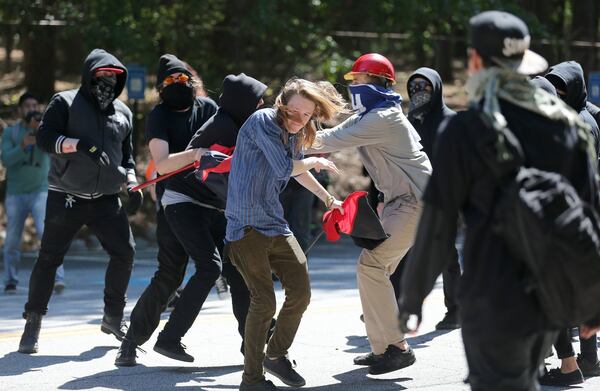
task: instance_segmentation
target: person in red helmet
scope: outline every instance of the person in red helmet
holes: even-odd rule
[[[422,149],[419,135],[402,112],[400,95],[390,88],[395,82],[394,67],[388,59],[376,52],[359,57],[344,78],[352,81],[348,88],[355,114],[336,127],[318,133],[312,147],[306,153],[323,153],[356,147],[363,164],[383,197],[384,206],[380,216],[384,228],[391,237],[373,250],[363,249],[358,262],[357,277],[366,330],[372,351],[367,355],[356,357],[353,362],[358,365],[369,365],[369,374],[381,374],[394,371],[411,365],[415,362],[415,357],[398,326],[398,308],[393,287],[389,278],[412,245],[421,211],[421,197],[432,171],[430,161]]]

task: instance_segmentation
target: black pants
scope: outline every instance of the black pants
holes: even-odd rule
[[[461,273],[460,265],[458,259],[458,253],[455,249],[456,254],[455,259],[442,273],[443,279],[444,302],[448,312],[457,312],[458,310],[457,298],[458,288],[458,284],[460,279]],[[410,249],[409,251],[400,263],[394,273],[390,276],[390,280],[394,288],[396,299],[399,299],[401,289],[400,288],[400,283],[403,270],[406,263],[410,256]]]
[[[571,341],[570,329],[564,329],[559,332],[554,345],[559,359],[563,359],[576,356]],[[597,347],[597,339],[595,333],[591,338],[587,339],[580,338],[580,345],[581,355],[587,360],[593,363],[598,362]]]
[[[444,302],[448,312],[450,313],[458,311],[457,295],[458,293],[458,285],[460,280],[461,272],[458,256],[458,252],[455,248],[455,256],[453,260],[442,273],[443,280]]]
[[[46,210],[45,225],[39,255],[30,277],[28,301],[25,305],[25,310],[46,314],[54,283],[56,269],[61,265],[73,239],[78,231],[86,224],[96,236],[110,257],[105,276],[104,303],[104,313],[113,316],[122,316],[126,301],[126,292],[130,278],[135,251],[135,244],[126,213],[122,207],[117,195],[107,195],[94,200],[86,200],[49,190]]]
[[[540,367],[548,350],[556,337],[556,332],[539,332],[529,336],[493,336],[481,331],[478,336],[469,335],[463,327],[463,339],[469,370],[469,383],[473,391],[535,391],[539,390],[538,380]]]
[[[162,342],[179,342],[192,325],[222,270],[222,258],[226,224],[226,220],[222,212],[212,209],[201,207],[191,203],[180,203],[167,206],[165,210],[165,216],[175,236],[195,264],[196,272],[190,279],[183,290],[177,304],[163,330],[158,337]],[[238,331],[242,330],[248,310],[250,298],[250,294],[243,279],[232,265],[227,265],[223,270],[224,274],[231,286],[233,311],[238,321]]]
[[[159,324],[161,314],[165,309],[170,297],[182,283],[188,261],[188,255],[171,230],[165,216],[164,211],[161,207],[157,213],[157,227],[156,232],[158,247],[158,268],[151,281],[138,300],[131,314],[127,338],[134,341],[137,345],[141,345],[149,339]]]

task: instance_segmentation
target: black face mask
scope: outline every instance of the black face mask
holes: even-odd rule
[[[161,98],[164,103],[170,107],[175,110],[183,110],[189,108],[193,104],[194,100],[194,90],[188,85],[184,83],[174,83],[170,85],[165,87],[160,94]]]
[[[101,109],[104,110],[111,104],[114,99],[115,92],[115,88],[117,81],[116,76],[115,75],[108,77],[105,76],[93,78],[91,82],[91,93],[96,99]]]

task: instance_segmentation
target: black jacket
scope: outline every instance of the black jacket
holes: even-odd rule
[[[242,73],[238,75],[229,75],[223,80],[222,91],[219,101],[219,107],[216,113],[201,126],[189,142],[187,149],[196,148],[209,148],[215,144],[228,148],[235,146],[239,129],[250,115],[256,110],[259,102],[267,88],[265,84]],[[179,175],[167,184],[167,189],[174,187],[182,188],[181,184],[186,183],[189,190],[186,195],[220,208],[225,208],[225,200],[218,197],[193,175],[184,173]]]
[[[600,130],[598,124],[592,115],[586,110],[587,100],[587,92],[583,70],[578,62],[572,61],[566,61],[550,67],[548,72],[545,76],[554,86],[558,90],[562,90],[566,92],[565,102],[577,112],[579,113],[581,119],[590,126],[592,135],[597,154],[600,152]]]
[[[432,98],[429,104],[429,110],[424,116],[422,121],[417,118],[409,111],[408,114],[408,119],[420,135],[424,151],[431,160],[432,158],[435,144],[440,124],[446,119],[456,114],[455,112],[447,107],[444,102],[442,90],[443,87],[442,80],[438,72],[433,69],[425,67],[421,67],[414,72],[409,78],[407,84],[415,77],[421,77],[429,81],[433,85]],[[411,97],[409,91],[409,99]]]
[[[90,91],[92,75],[95,69],[102,67],[110,67],[122,69],[124,73],[117,75],[117,82],[114,97],[118,96],[124,88],[127,76],[127,70],[121,62],[109,53],[101,49],[94,49],[85,60],[82,72],[81,84],[79,88],[58,93],[53,96],[44,114],[37,136],[37,142],[40,147],[51,154],[51,165],[48,177],[49,189],[68,192],[77,195],[87,197],[117,193],[125,182],[127,172],[136,169],[132,153],[132,113],[124,103],[116,98],[103,112]],[[111,165],[107,167],[98,165],[85,155],[79,152],[63,154],[57,149],[63,137],[74,138],[85,138],[101,148],[109,156]]]
[[[533,293],[527,290],[525,264],[512,257],[500,236],[494,229],[493,213],[499,186],[480,156],[476,145],[493,130],[486,126],[479,116],[479,105],[459,114],[449,120],[439,135],[438,145],[434,155],[436,166],[424,195],[425,205],[410,258],[405,267],[401,284],[401,310],[411,313],[419,313],[424,299],[433,287],[438,276],[454,258],[454,242],[456,235],[456,219],[460,211],[467,226],[463,250],[465,271],[461,277],[459,295],[463,331],[469,334],[506,337],[527,335],[544,328],[544,317]],[[589,159],[576,130],[561,122],[550,120],[501,100],[500,105],[509,127],[518,138],[526,156],[525,165],[563,174],[572,184],[583,199],[593,205],[597,205],[598,186]]]

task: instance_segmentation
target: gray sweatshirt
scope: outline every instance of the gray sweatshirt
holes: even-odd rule
[[[336,151],[346,148],[357,147],[361,160],[376,186],[384,194],[384,202],[387,203],[400,197],[406,197],[412,195],[420,200],[432,171],[430,162],[426,154],[422,150],[419,135],[398,107],[373,109],[361,118],[355,114],[336,127],[318,132],[316,139],[311,148],[305,151],[305,154],[324,153]]]

